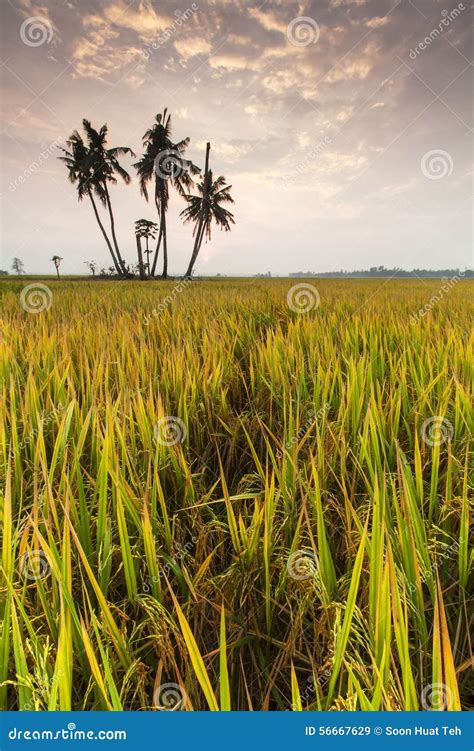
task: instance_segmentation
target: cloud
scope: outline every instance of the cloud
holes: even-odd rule
[[[260,63],[256,60],[249,57],[249,58],[244,55],[234,54],[226,53],[228,54],[213,55],[209,60],[209,65],[213,68],[217,69],[221,68],[227,71],[256,70],[260,67]]]
[[[249,9],[248,12],[249,16],[259,22],[264,29],[268,31],[276,31],[281,33],[285,33],[289,22],[282,22],[278,20],[274,14],[267,9],[263,10],[259,9]]]
[[[284,92],[295,88],[300,83],[301,79],[298,71],[286,69],[274,72],[270,75],[265,77],[262,82],[265,88],[277,94],[280,94]]]
[[[342,66],[338,66],[335,70],[328,75],[327,80],[330,83],[335,83],[341,81],[350,80],[355,78],[364,79],[366,78],[370,71],[372,66],[367,62],[360,61],[351,63],[345,61]]]
[[[262,98],[255,95],[252,95],[247,101],[244,107],[244,113],[251,115],[259,115],[270,112],[272,108],[272,102],[264,101]]]
[[[350,56],[344,59],[327,75],[326,80],[329,84],[355,79],[365,79],[373,69],[375,65],[375,61],[380,53],[380,48],[376,43],[371,42],[366,45],[363,51],[359,53],[359,56],[352,60]]]
[[[122,0],[113,2],[105,7],[103,13],[103,17],[107,23],[126,29],[135,31],[144,42],[148,43],[163,30],[170,26],[174,19],[169,15],[159,15],[155,10],[150,0],[141,0],[136,10],[132,3]]]
[[[118,50],[107,44],[94,46],[92,41],[83,40],[73,53],[74,69],[74,76],[79,77],[93,78],[102,81],[106,81],[109,75],[120,71],[130,65],[134,66],[132,71],[122,79],[124,83],[132,86],[141,85],[144,81],[145,62],[143,56],[143,50],[135,47],[124,47]]]
[[[379,17],[378,16],[372,18],[367,21],[365,25],[369,28],[371,29],[386,25],[391,20],[389,16]]]
[[[333,8],[337,8],[343,6],[347,7],[354,6],[360,7],[365,5],[370,0],[330,0],[330,3]]]
[[[186,38],[179,38],[173,43],[179,55],[186,61],[197,55],[206,55],[212,50],[212,45],[206,39],[195,36],[190,36]]]
[[[146,48],[141,45],[151,44],[172,22],[171,17],[158,15],[149,0],[142,0],[137,9],[120,0],[108,4],[98,12],[85,14],[82,18],[83,34],[75,39],[72,54],[75,76],[92,78],[105,82],[111,74],[121,71],[128,66],[135,64],[135,68],[123,77],[123,82],[132,87],[142,86],[144,82]],[[134,34],[132,39],[130,33]]]
[[[222,161],[229,164],[235,164],[239,162],[242,157],[252,151],[252,147],[251,143],[242,141],[233,141],[229,142],[212,142],[211,147],[211,152],[219,156]],[[202,141],[196,143],[196,148],[200,151],[205,151],[206,147],[206,142]]]
[[[183,107],[175,110],[175,114],[178,119],[188,119],[189,117],[189,113],[187,108]]]

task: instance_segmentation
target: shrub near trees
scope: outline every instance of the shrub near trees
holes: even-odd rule
[[[171,188],[175,190],[188,204],[180,215],[184,222],[192,222],[194,242],[190,260],[185,277],[191,278],[194,266],[204,240],[210,240],[212,222],[227,232],[235,222],[234,215],[222,204],[234,202],[230,194],[231,187],[222,175],[214,179],[209,166],[210,143],[206,146],[205,173],[184,155],[190,143],[189,137],[175,141],[172,134],[171,116],[166,107],[163,112],[156,115],[152,126],[143,136],[143,154],[133,165],[137,172],[141,193],[148,203],[151,189],[159,223],[144,219],[135,221],[135,231],[138,261],[137,268],[141,279],[155,276],[161,248],[163,261],[161,279],[168,278],[168,248],[167,215]],[[123,258],[116,235],[115,222],[109,186],[116,184],[118,176],[128,185],[132,179],[118,161],[124,155],[136,156],[130,147],[108,147],[108,127],[105,123],[99,130],[95,130],[89,121],[83,119],[84,139],[76,129],[67,141],[60,160],[67,165],[69,181],[76,186],[79,201],[87,197],[91,204],[94,215],[113,261],[113,271],[121,277],[130,276],[129,268]],[[189,192],[194,188],[194,178],[201,174],[197,196]],[[154,251],[150,250],[149,241],[157,239]],[[104,223],[100,208],[105,210],[107,218]],[[142,237],[147,243],[144,251],[141,246]],[[111,229],[106,229],[107,220]]]

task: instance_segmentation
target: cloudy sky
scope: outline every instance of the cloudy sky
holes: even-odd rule
[[[472,266],[472,69],[472,1],[430,0],[266,0],[178,0],[2,0],[2,99],[4,116],[1,137],[3,217],[1,268],[10,268],[13,256],[21,257],[29,273],[52,271],[51,255],[63,256],[63,273],[85,273],[84,261],[93,259],[107,267],[111,261],[88,202],[79,203],[55,149],[86,116],[96,127],[108,123],[111,145],[127,145],[140,154],[142,135],[165,106],[171,111],[175,139],[190,136],[189,158],[203,167],[206,140],[211,140],[211,167],[234,187],[236,225],[231,234],[214,231],[211,243],[204,246],[197,265],[197,273],[242,273],[350,269],[374,265],[439,268]],[[120,244],[127,260],[135,262],[134,220],[143,217],[154,219],[154,206],[145,204],[134,176],[131,185],[111,188]],[[173,195],[169,210],[170,273],[183,273],[192,248],[191,228],[178,220],[184,201]],[[133,173],[130,158],[123,165]]]

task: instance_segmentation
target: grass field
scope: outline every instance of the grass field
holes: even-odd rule
[[[3,315],[1,327],[2,473],[6,478],[2,512],[2,567],[0,578],[4,624],[0,645],[0,709],[335,709],[467,709],[472,691],[472,591],[468,588],[473,556],[469,544],[469,450],[472,434],[470,326],[474,285],[462,279],[436,302],[442,281],[312,280],[320,295],[288,293],[295,280],[170,283],[48,281],[37,302],[23,290],[28,280],[0,281]]]

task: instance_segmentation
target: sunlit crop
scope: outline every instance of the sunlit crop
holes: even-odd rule
[[[468,708],[472,662],[469,524],[469,450],[472,445],[472,283],[462,280],[421,318],[413,318],[439,288],[439,281],[312,280],[318,294],[302,311],[290,303],[290,280],[193,282],[177,290],[174,282],[46,282],[51,298],[34,313],[19,297],[28,282],[0,282],[3,312],[1,327],[1,474],[3,479],[1,605],[4,625],[0,643],[0,709],[264,709],[407,710]]]

